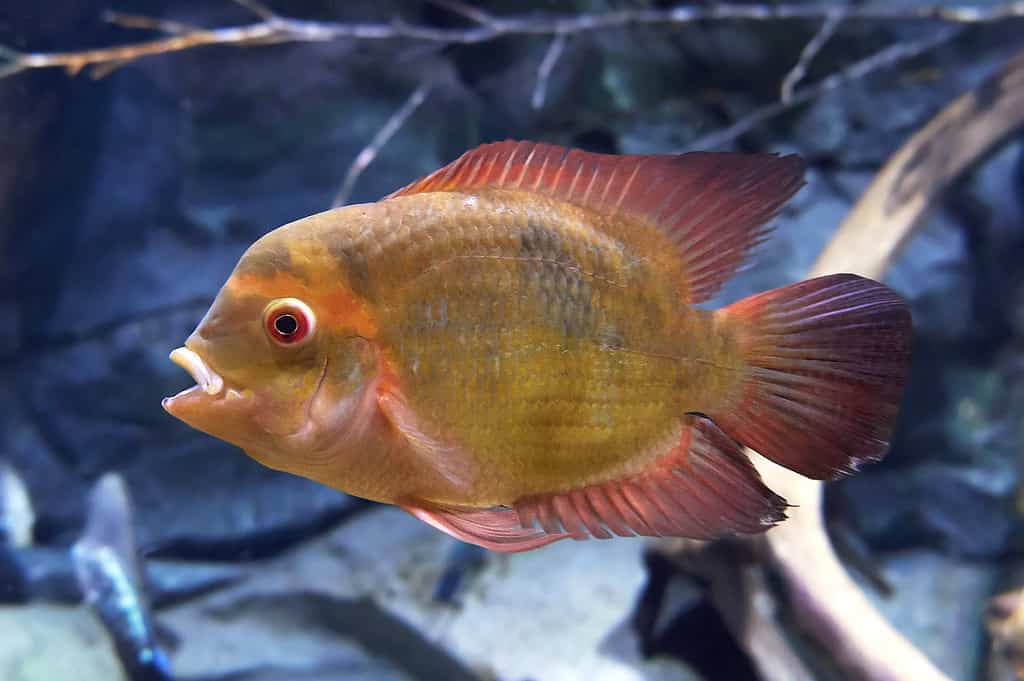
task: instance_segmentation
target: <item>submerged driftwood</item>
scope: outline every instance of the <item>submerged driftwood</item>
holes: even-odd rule
[[[1019,53],[1005,68],[945,108],[888,161],[818,258],[809,277],[845,271],[879,279],[951,183],[1024,126],[1024,53]],[[844,570],[825,531],[822,509],[824,484],[797,475],[749,451],[767,484],[793,504],[789,519],[754,541],[760,558],[784,581],[791,611],[802,631],[832,658],[849,678],[864,681],[949,681],[926,656],[891,626]],[[763,679],[773,681],[812,678],[804,663],[777,629],[773,608],[777,607],[758,565],[743,562],[735,552],[707,546],[695,561],[691,543],[681,553],[677,544],[668,550],[689,569],[712,578],[711,597],[735,637],[751,656]]]

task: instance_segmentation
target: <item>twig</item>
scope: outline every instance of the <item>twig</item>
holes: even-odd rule
[[[726,128],[708,134],[691,143],[687,149],[714,149],[727,144],[768,120],[855,80],[861,79],[878,70],[895,65],[917,56],[953,39],[960,31],[960,27],[945,27],[919,40],[893,45],[852,64],[814,84],[795,90],[788,100],[780,100],[753,111]]]
[[[199,27],[185,23],[109,10],[103,14],[104,21],[125,28],[150,30],[159,31],[171,35],[177,35],[201,30]]]
[[[538,110],[543,106],[546,95],[547,86],[552,72],[565,47],[567,40],[566,34],[559,33],[551,42],[539,66],[536,84],[531,100],[532,109]]]
[[[840,25],[847,11],[842,7],[838,7],[830,11],[818,31],[803,49],[797,63],[785,77],[782,83],[780,97],[782,102],[788,102],[791,98],[795,87],[805,75],[810,63],[825,44],[835,33]]]
[[[811,277],[836,272],[852,272],[879,279],[949,184],[1024,125],[1024,51],[1004,69],[949,105],[890,159],[844,221],[813,267]],[[949,681],[923,654],[893,628],[874,607],[842,567],[830,543],[822,519],[823,483],[809,480],[753,454],[765,483],[795,505],[788,520],[765,534],[770,561],[786,583],[794,614],[808,633],[816,638],[851,676],[861,681]]]
[[[274,14],[265,8],[253,11],[270,16],[256,23],[212,29],[199,29],[163,38],[118,46],[71,52],[23,53],[5,49],[3,54],[11,56],[10,63],[0,69],[0,77],[31,69],[62,68],[72,75],[86,67],[109,62],[124,63],[148,56],[182,51],[210,45],[221,45],[239,47],[285,42],[311,42],[341,40],[384,40],[403,39],[450,44],[474,44],[514,35],[570,35],[628,27],[632,25],[658,25],[670,27],[710,20],[776,21],[781,20],[823,20],[834,10],[817,4],[796,3],[767,6],[724,3],[707,5],[682,5],[661,9],[634,9],[567,15],[492,16],[456,0],[433,0],[473,20],[476,25],[466,28],[440,28],[394,21],[390,23],[348,23],[304,20]],[[931,7],[906,7],[893,3],[868,5],[848,12],[845,21],[937,20],[960,24],[989,23],[1024,16],[1024,0],[989,6]],[[251,0],[244,3],[251,9],[263,6]]]
[[[369,144],[361,150],[349,167],[341,186],[332,203],[332,208],[342,206],[348,201],[356,182],[364,170],[374,160],[381,149],[419,107],[427,97],[434,84],[434,79],[428,79],[419,85],[410,95],[403,104],[388,120],[385,124],[374,136]]]
[[[261,2],[257,0],[234,0],[237,4],[248,10],[265,21],[272,22],[278,18],[277,14]]]
[[[493,16],[484,10],[459,0],[427,0],[431,3],[448,11],[461,16],[479,24],[487,24],[493,21]]]

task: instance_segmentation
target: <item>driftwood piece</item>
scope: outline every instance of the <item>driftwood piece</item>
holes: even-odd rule
[[[986,627],[991,640],[990,663],[992,667],[987,678],[998,679],[1024,679],[1024,589],[1018,589],[1002,593],[991,599],[988,605],[986,615]]]
[[[719,613],[730,634],[749,655],[761,681],[815,681],[815,676],[792,646],[777,621],[778,602],[760,565],[759,549],[764,548],[754,542],[737,539],[708,542],[686,539],[664,539],[655,544],[655,550],[669,560],[680,572],[706,583],[706,596]]]
[[[838,272],[852,272],[879,279],[951,182],[1024,126],[1024,53],[1019,53],[1004,69],[948,106],[908,141],[885,165],[819,257],[810,274],[814,276]],[[949,681],[924,655],[890,625],[843,569],[825,531],[822,514],[823,485],[752,455],[767,484],[794,505],[789,519],[764,535],[768,562],[784,579],[795,618],[852,679],[868,681]]]

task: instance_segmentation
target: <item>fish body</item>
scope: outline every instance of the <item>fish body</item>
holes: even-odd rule
[[[87,602],[107,629],[121,664],[131,681],[170,681],[172,677],[168,660],[157,642],[151,615],[143,594],[143,585],[132,528],[131,505],[122,479],[117,474],[107,473],[97,482],[89,498],[89,512],[85,532],[72,546],[71,553],[77,579]]]
[[[520,192],[489,190],[464,194],[441,192],[393,198],[382,205],[386,216],[354,241],[349,257],[365,266],[367,286],[355,289],[377,323],[376,341],[408,404],[435,437],[454,442],[473,455],[472,498],[444,496],[440,490],[431,500],[451,503],[500,504],[541,489],[560,489],[630,473],[645,463],[643,452],[656,456],[666,441],[679,438],[679,415],[718,403],[736,382],[737,351],[728,333],[713,328],[712,313],[682,304],[672,261],[646,258],[642,251],[608,235],[613,225],[594,212]],[[394,490],[388,502],[412,490]]]
[[[486,145],[381,202],[338,209],[299,220],[266,235],[248,250],[197,330],[176,357],[201,384],[165,402],[165,408],[188,423],[238,444],[259,461],[370,499],[397,504],[453,536],[501,550],[526,550],[563,537],[659,534],[706,537],[761,530],[782,518],[784,502],[764,486],[735,441],[760,447],[765,455],[808,475],[827,478],[882,454],[906,368],[908,321],[903,303],[881,285],[849,275],[805,282],[715,311],[695,307],[714,292],[764,233],[763,225],[799,187],[802,164],[793,157],[696,154],[673,157],[610,157],[532,143]],[[796,426],[817,416],[823,427],[801,434]],[[847,330],[883,333],[854,342]],[[846,444],[826,441],[836,433],[850,436]],[[836,402],[822,414],[821,398]]]

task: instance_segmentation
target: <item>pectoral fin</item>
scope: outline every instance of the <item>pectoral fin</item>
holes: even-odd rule
[[[474,480],[474,469],[471,458],[456,445],[426,431],[419,418],[396,388],[383,384],[378,391],[377,401],[381,411],[395,429],[408,443],[411,451],[415,453],[427,467],[438,472],[458,489],[470,489]]]

